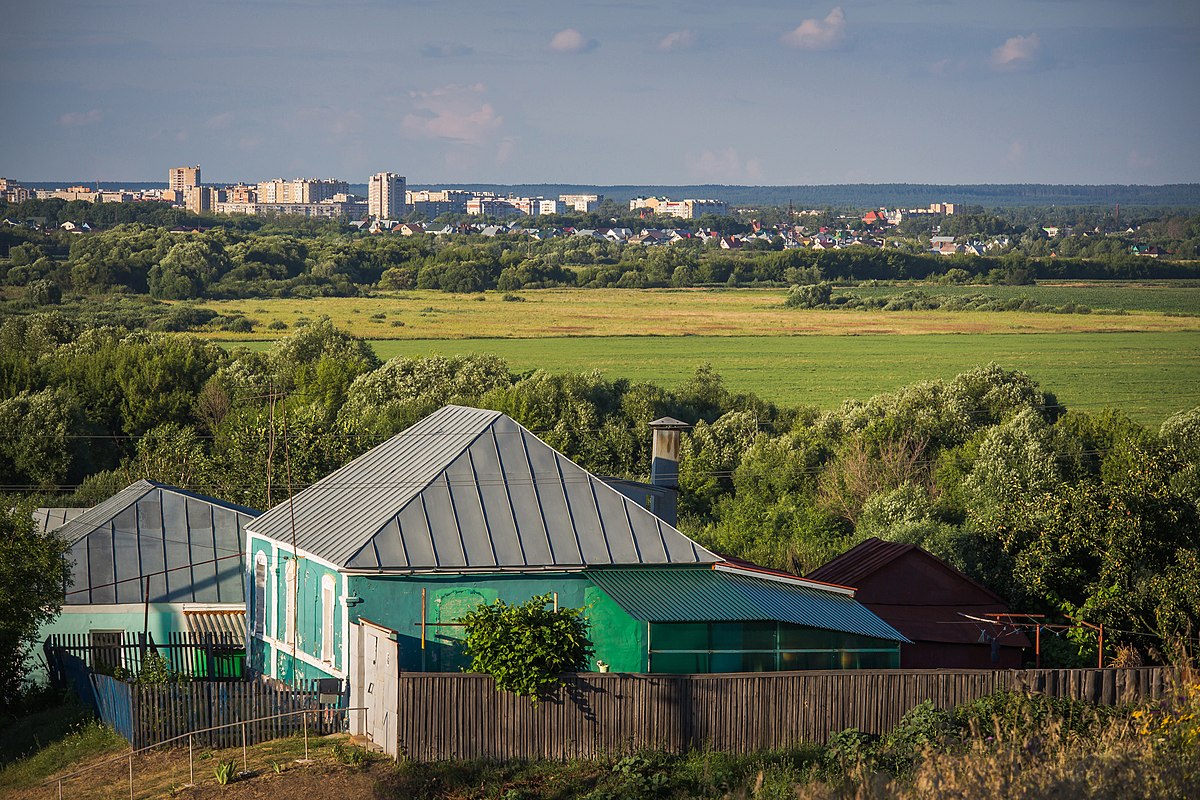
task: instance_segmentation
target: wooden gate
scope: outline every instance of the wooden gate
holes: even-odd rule
[[[363,735],[393,758],[398,756],[398,731],[397,727],[399,666],[397,632],[361,618],[358,625],[351,627],[358,644],[352,649],[358,653],[358,667],[352,681],[351,707],[364,707],[366,711],[352,716],[352,732]]]

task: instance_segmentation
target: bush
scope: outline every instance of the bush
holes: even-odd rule
[[[832,292],[832,286],[827,282],[822,282],[817,284],[799,285],[791,288],[785,301],[785,306],[792,308],[818,308],[826,306],[830,303]]]
[[[592,645],[587,636],[587,623],[582,614],[582,609],[564,608],[549,611],[550,595],[540,595],[520,605],[509,605],[499,600],[489,605],[482,605],[459,620],[466,628],[466,652],[472,657],[471,669],[492,675],[498,688],[528,697],[535,703],[557,687],[560,673],[584,669],[592,652]]]

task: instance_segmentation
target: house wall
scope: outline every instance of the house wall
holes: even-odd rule
[[[557,592],[560,607],[584,607],[596,653],[589,668],[595,670],[595,659],[609,663],[613,671],[642,672],[646,667],[646,626],[626,614],[613,600],[580,573],[551,573],[542,575],[349,576],[348,586],[354,599],[348,614],[351,625],[361,617],[399,632],[399,663],[402,671],[458,672],[470,663],[462,651],[463,629],[455,624],[460,617],[477,606],[499,600],[512,604],[522,603],[535,596]],[[421,590],[426,589],[425,621],[426,625],[425,649],[421,650]]]
[[[264,600],[266,609],[265,630],[262,636],[255,635],[246,657],[253,670],[285,682],[331,677],[345,677],[345,649],[343,645],[346,636],[345,579],[333,567],[301,552],[297,558],[289,547],[262,537],[250,536],[248,543],[247,574],[247,620],[253,632],[256,616],[255,566],[261,553],[267,558],[267,582]],[[335,591],[333,611],[333,646],[330,660],[324,660],[322,652],[323,623],[322,600],[322,582],[327,576],[332,579]],[[295,642],[290,642],[287,632],[290,623],[288,609],[287,564],[294,560],[296,564]]]
[[[54,634],[87,634],[93,631],[122,631],[128,633],[139,633],[146,629],[157,643],[167,642],[169,633],[187,630],[182,603],[150,603],[148,614],[145,604],[73,605],[64,605],[59,615],[39,629],[38,642],[44,642],[47,637]],[[30,678],[38,683],[45,683],[48,678],[40,646],[32,653],[28,671]]]

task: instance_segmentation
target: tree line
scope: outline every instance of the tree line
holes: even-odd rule
[[[1107,625],[1106,647],[1131,657],[1164,658],[1172,647],[1196,648],[1200,606],[1200,407],[1175,415],[1155,429],[1138,424],[1118,410],[1068,409],[1026,375],[994,365],[829,409],[777,406],[752,395],[735,393],[706,365],[675,389],[592,374],[513,373],[501,359],[490,356],[399,358],[381,364],[368,345],[319,319],[265,351],[227,350],[190,337],[91,327],[54,312],[7,318],[0,330],[0,482],[14,501],[80,505],[96,504],[138,478],[150,478],[265,510],[449,402],[502,410],[594,473],[642,479],[649,473],[649,422],[666,414],[695,424],[681,447],[680,527],[719,552],[802,575],[870,536],[921,545],[998,593],[1017,611],[1078,617]],[[1094,659],[1095,640],[1049,642],[1050,663],[1083,663]]]
[[[784,249],[780,240],[755,241],[734,252],[694,238],[676,244],[651,246],[572,236],[536,241],[520,235],[495,236],[461,235],[443,237],[252,231],[221,227],[199,232],[181,232],[132,222],[84,235],[0,229],[8,238],[7,259],[0,262],[0,281],[22,294],[26,309],[106,294],[145,295],[161,301],[211,298],[351,296],[377,290],[433,289],[451,292],[506,291],[568,286],[595,288],[613,287],[778,286],[836,281],[937,279],[953,271],[974,282],[1023,283],[1041,279],[1143,279],[1200,277],[1200,264],[1109,253],[1091,257],[1031,256],[1018,250],[993,256],[944,256],[895,248],[852,247],[834,250]],[[1071,239],[1054,245],[1065,250]],[[1046,249],[1044,238],[1032,240]]]

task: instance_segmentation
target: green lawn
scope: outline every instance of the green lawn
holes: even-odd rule
[[[733,390],[754,392],[783,405],[812,404],[829,409],[847,398],[864,398],[921,380],[949,377],[991,361],[1029,373],[1070,408],[1092,409],[1117,406],[1144,423],[1156,425],[1174,412],[1200,405],[1200,332],[1147,332],[1143,333],[973,334],[882,336],[677,337],[601,337],[537,339],[383,340],[371,342],[381,357],[468,353],[494,353],[506,359],[515,372],[541,368],[551,371],[599,370],[607,375],[672,386],[684,380],[701,362],[710,361]]]

